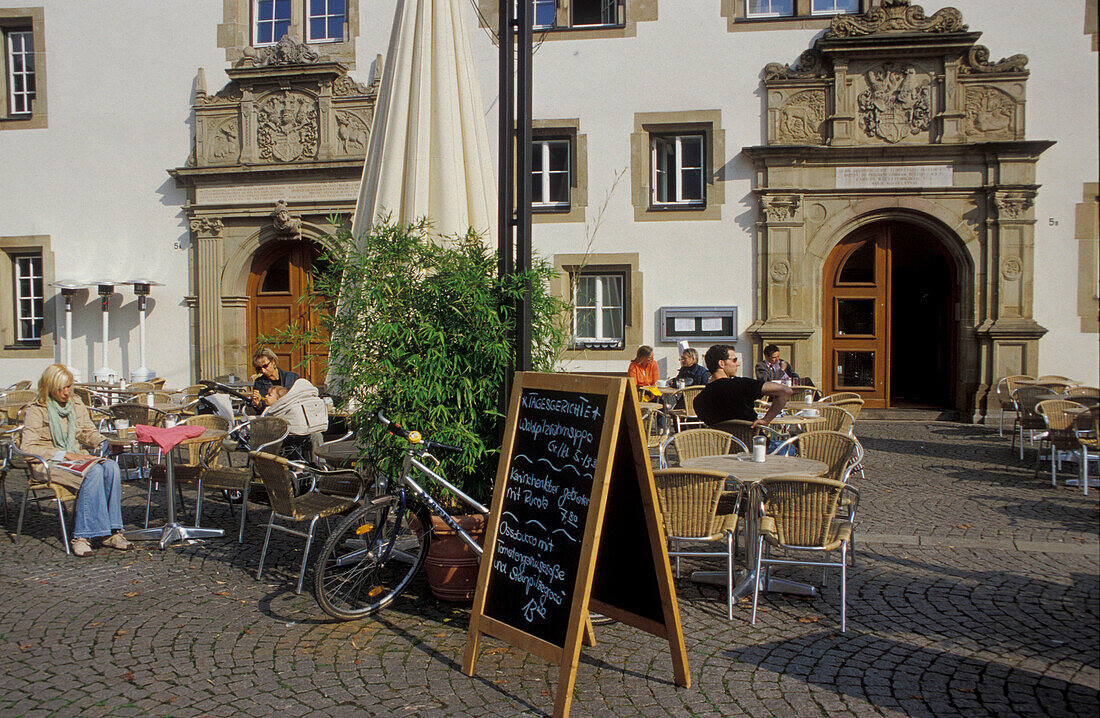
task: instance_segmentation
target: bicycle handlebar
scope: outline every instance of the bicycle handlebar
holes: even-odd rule
[[[462,452],[461,448],[453,445],[431,440],[422,440],[419,432],[411,431],[405,429],[395,422],[387,418],[384,414],[382,409],[379,409],[376,414],[378,421],[386,426],[388,432],[405,439],[411,443],[416,444],[423,444],[427,451],[440,450],[454,452]]]

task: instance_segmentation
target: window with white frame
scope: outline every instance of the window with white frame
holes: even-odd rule
[[[41,253],[13,255],[13,280],[14,317],[16,326],[15,339],[18,344],[37,344],[41,342],[44,319],[44,278]]]
[[[36,92],[35,62],[33,33],[30,27],[22,27],[9,29],[4,33],[8,96],[7,100],[9,116],[31,115]]]
[[[811,10],[812,14],[818,15],[827,14],[847,14],[859,12],[859,0],[812,0]]]
[[[746,17],[779,17],[790,16],[794,14],[794,0],[746,0],[747,5],[746,10]]]
[[[338,42],[344,40],[344,25],[347,13],[346,0],[308,0],[307,35],[307,43]]]
[[[703,134],[683,134],[651,135],[651,202],[653,206],[693,206],[705,204],[705,156],[704,152],[705,138]]]
[[[533,28],[538,29],[546,29],[553,28],[556,24],[556,20],[557,0],[533,0]]]
[[[568,138],[535,139],[532,149],[532,206],[536,209],[568,209],[570,205],[570,165],[571,143]]]
[[[624,345],[624,285],[625,279],[623,273],[600,274],[596,273],[578,273],[571,276],[573,287],[573,343],[575,348],[610,349],[622,349]]]
[[[325,43],[342,42],[345,38],[345,26],[348,13],[348,0],[252,0],[253,24],[253,46],[264,46],[278,43],[290,30],[292,26],[305,26],[305,43]]]

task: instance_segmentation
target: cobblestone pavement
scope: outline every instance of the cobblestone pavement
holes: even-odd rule
[[[767,594],[754,628],[744,601],[726,621],[723,588],[676,582],[693,687],[673,686],[667,644],[619,624],[597,627],[598,646],[583,649],[573,707],[574,716],[863,715],[1097,715],[1100,705],[1100,560],[1098,490],[1086,497],[1075,487],[1051,488],[1049,478],[1017,459],[995,429],[946,423],[861,422],[858,428],[868,452],[855,566],[849,577],[848,633],[839,633],[839,594],[835,577],[816,599]],[[462,609],[435,601],[421,584],[378,619],[344,624],[327,620],[309,595],[292,593],[301,541],[279,540],[269,554],[264,581],[253,579],[263,532],[254,524],[242,546],[228,539],[158,551],[145,548],[127,553],[100,550],[84,561],[63,554],[55,516],[31,510],[20,542],[0,541],[0,715],[114,716],[139,715],[495,716],[545,715],[552,706],[558,669],[509,646],[487,639],[473,679],[459,672],[468,616]],[[127,485],[123,513],[128,525],[138,525],[144,511],[144,486]],[[223,504],[212,500],[208,521],[232,529],[233,522]],[[22,491],[21,479],[8,482],[9,498]],[[16,524],[9,502],[8,530]]]

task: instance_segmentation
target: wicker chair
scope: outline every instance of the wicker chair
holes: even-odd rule
[[[844,398],[831,401],[829,405],[844,409],[852,415],[853,421],[857,421],[864,404],[863,398]]]
[[[7,502],[6,479],[11,468],[11,447],[16,440],[21,427],[20,425],[5,429],[0,434],[0,505],[2,505],[3,515],[3,522],[7,524]]]
[[[847,409],[842,406],[834,405],[824,405],[814,407],[825,420],[824,430],[834,431],[846,434],[852,434],[855,418]]]
[[[155,391],[157,388],[153,382],[140,381],[138,382],[133,382],[127,385],[125,391],[132,393],[146,393]]]
[[[789,401],[803,403],[809,403],[821,397],[822,391],[810,383],[801,383],[810,381],[808,379],[800,378],[794,380],[792,386],[793,395]]]
[[[166,382],[165,378],[158,377],[154,377],[150,382],[154,386],[155,390],[159,391],[163,390]]]
[[[35,464],[41,467],[48,467],[48,462],[42,457],[22,451],[18,445],[21,439],[22,425],[13,432],[13,440],[8,447],[7,468],[23,471],[26,479],[26,486],[23,493],[14,537],[16,541],[21,534],[28,500],[40,505],[42,501],[55,501],[61,532],[63,546],[67,554],[71,554],[69,538],[67,531],[64,504],[76,501],[78,491],[51,480],[48,470],[34,469]]]
[[[38,395],[36,391],[21,389],[13,389],[0,396],[0,403],[7,405],[17,405],[21,406],[34,401]]]
[[[1076,425],[1076,433],[1081,453],[1081,462],[1079,466],[1079,480],[1083,493],[1087,495],[1089,486],[1088,471],[1089,451],[1098,452],[1098,437],[1100,437],[1100,407],[1094,406],[1089,408],[1087,415],[1079,416]]]
[[[2,393],[17,390],[29,390],[32,388],[33,384],[31,380],[21,380],[16,382],[15,382],[2,390]]]
[[[250,457],[267,491],[272,507],[256,577],[260,580],[272,529],[277,530],[306,539],[296,591],[300,595],[317,520],[346,512],[357,505],[357,500],[343,496],[334,496],[323,493],[320,486],[316,486],[306,493],[295,497],[295,483],[286,459],[265,452],[251,451]],[[292,527],[276,524],[276,518],[294,524],[309,521],[308,531],[298,530]]]
[[[1044,445],[1050,446],[1052,488],[1057,486],[1057,470],[1060,464],[1059,452],[1067,451],[1076,452],[1080,450],[1076,427],[1077,418],[1087,412],[1087,407],[1075,402],[1064,399],[1053,399],[1038,402],[1035,407],[1035,411],[1043,420],[1046,430],[1040,441],[1040,445],[1036,457],[1035,472],[1037,476],[1040,467],[1039,461]]]
[[[93,407],[106,407],[107,403],[106,399],[98,393],[86,387],[73,386],[73,394],[83,402],[89,409]]]
[[[754,436],[765,435],[769,440],[780,441],[786,438],[784,434],[767,426],[753,427],[751,421],[732,419],[713,424],[707,427],[731,434],[745,446],[750,448]]]
[[[822,397],[820,401],[823,403],[831,404],[844,399],[862,399],[861,395],[855,392],[838,392]]]
[[[672,410],[677,432],[683,431],[685,425],[703,427],[704,424],[695,413],[694,406],[694,398],[706,387],[702,385],[694,386],[695,385],[683,388],[681,394],[683,401],[683,408]]]
[[[1088,386],[1074,386],[1068,388],[1063,393],[1063,397],[1090,407],[1100,404],[1100,388]]]
[[[755,625],[757,607],[764,569],[773,565],[806,565],[839,568],[841,575],[841,631],[846,632],[846,558],[852,527],[849,521],[837,520],[836,516],[842,492],[855,490],[842,482],[826,478],[812,478],[800,476],[779,476],[764,479],[761,484],[764,499],[761,508],[753,600],[752,624]],[[788,555],[782,558],[772,558],[772,549],[783,551],[815,552],[821,555],[821,560],[811,560]],[[839,562],[827,561],[824,555],[839,549],[841,553]]]
[[[681,462],[686,459],[702,456],[711,456],[731,453],[731,447],[735,447],[738,452],[749,452],[748,446],[732,435],[726,432],[713,429],[692,429],[674,434],[668,442],[675,448],[678,458]]]
[[[1065,383],[1068,385],[1075,385],[1077,382],[1068,377],[1060,375],[1043,375],[1034,380],[1038,383]]]
[[[1045,431],[1046,426],[1041,416],[1035,412],[1036,405],[1041,401],[1061,398],[1058,394],[1045,386],[1031,385],[1020,385],[1013,393],[1016,409],[1016,417],[1014,423],[1012,448],[1015,448],[1016,438],[1020,439],[1020,460],[1024,459],[1024,431],[1029,432],[1029,439],[1033,441],[1035,435],[1039,432]]]
[[[676,558],[676,576],[680,576],[680,561],[682,557],[701,558],[724,557],[726,561],[727,613],[729,620],[733,619],[733,571],[736,546],[735,536],[740,493],[732,503],[722,501],[727,479],[726,473],[705,470],[661,469],[653,473],[666,538],[672,546],[668,556]],[[724,552],[680,550],[681,542],[712,542],[725,541]]]
[[[1010,411],[1015,412],[1015,403],[1011,393],[1017,386],[1017,382],[1024,380],[1031,380],[1034,378],[1026,375],[1011,375],[999,379],[996,385],[995,392],[1000,407],[999,430],[999,436],[1003,437],[1003,431],[1004,415],[1006,411]]]

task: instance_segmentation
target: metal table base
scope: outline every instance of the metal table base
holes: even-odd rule
[[[184,526],[178,523],[176,517],[173,451],[168,451],[165,456],[166,468],[166,478],[165,485],[168,507],[168,521],[163,527],[139,529],[125,532],[124,536],[129,540],[159,540],[159,548],[163,550],[170,544],[180,541],[220,537],[224,535],[224,530],[220,529]]]

